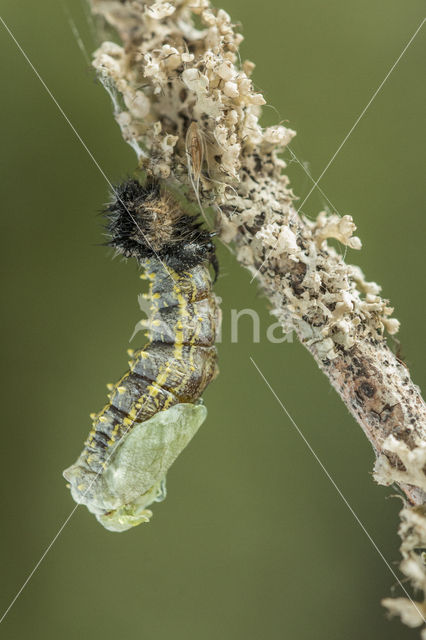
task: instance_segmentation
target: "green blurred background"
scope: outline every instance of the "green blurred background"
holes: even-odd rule
[[[81,638],[214,639],[405,639],[419,634],[387,620],[379,599],[390,594],[395,580],[249,361],[251,354],[390,563],[396,568],[399,499],[388,499],[394,492],[372,482],[373,453],[361,430],[302,347],[297,344],[272,345],[264,336],[271,321],[266,305],[249,276],[223,247],[218,247],[223,271],[216,290],[223,299],[224,327],[220,355],[221,374],[205,395],[210,418],[168,475],[168,499],[155,507],[152,523],[119,535],[105,531],[83,507],[78,508],[5,619],[2,629],[5,638]],[[105,383],[116,380],[127,365],[128,338],[141,314],[136,303],[140,285],[135,265],[112,260],[108,250],[97,245],[102,240],[99,210],[108,197],[108,186],[7,33],[0,24],[2,70],[1,137],[3,314],[2,445],[1,609],[6,608],[74,506],[61,473],[78,456],[89,428],[89,412],[101,409],[106,397]],[[373,0],[353,2],[306,0],[266,0],[261,4],[239,0],[224,0],[223,6],[244,28],[243,56],[256,61],[255,82],[278,111],[265,107],[263,122],[266,126],[284,118],[299,133],[292,145],[295,154],[318,176],[420,23],[424,6],[420,1]],[[422,211],[422,132],[425,90],[421,80],[426,34],[423,27],[320,183],[322,189],[341,214],[352,213],[364,245],[362,253],[348,252],[347,260],[359,263],[369,278],[381,283],[401,322],[402,355],[418,384],[423,383],[419,339],[424,333],[422,261],[425,227]],[[2,0],[2,15],[110,179],[116,181],[132,172],[136,161],[113,121],[109,101],[78,48],[61,1],[45,0],[41,3]],[[239,344],[230,343],[230,309],[257,309],[262,321],[261,342],[253,345],[249,319],[241,320]],[[81,3],[66,1],[89,52],[96,46]],[[294,161],[287,169],[296,193],[303,198],[312,183]],[[316,191],[302,209],[313,216],[326,204]]]

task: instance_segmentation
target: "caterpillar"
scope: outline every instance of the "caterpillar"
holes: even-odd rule
[[[145,346],[131,354],[128,370],[115,385],[109,385],[108,404],[97,414],[91,414],[93,424],[83,450],[75,464],[63,472],[75,501],[86,506],[108,530],[121,531],[149,520],[152,514],[148,507],[152,502],[164,499],[166,471],[206,418],[206,410],[200,399],[205,389],[218,373],[215,339],[219,321],[219,311],[213,291],[209,267],[213,266],[216,280],[218,265],[211,233],[202,228],[196,217],[185,214],[175,200],[153,179],[144,186],[132,178],[116,188],[114,200],[106,210],[108,244],[126,258],[135,258],[144,271],[140,278],[149,279],[150,317],[146,323],[148,341]]]

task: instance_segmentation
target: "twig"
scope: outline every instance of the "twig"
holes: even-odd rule
[[[314,223],[299,216],[283,170],[285,163],[277,156],[296,133],[280,125],[263,129],[258,124],[264,97],[254,91],[250,76],[254,66],[249,60],[239,65],[238,49],[243,37],[236,32],[226,11],[212,9],[208,0],[178,0],[152,3],[141,0],[91,0],[92,10],[117,32],[123,46],[105,41],[95,54],[94,65],[114,102],[114,113],[125,140],[134,148],[142,169],[187,191],[188,197],[216,210],[221,239],[236,246],[238,260],[257,278],[285,332],[294,330],[365,432],[376,453],[374,477],[382,485],[397,483],[405,494],[404,523],[416,512],[418,527],[426,529],[423,510],[409,508],[426,503],[426,410],[418,389],[411,380],[408,368],[389,350],[383,333],[395,334],[400,327],[387,300],[381,298],[378,284],[366,281],[360,268],[349,264],[326,242],[330,237],[353,249],[362,248],[351,216],[319,214]],[[414,585],[426,586],[424,567],[413,546],[402,551],[423,575]],[[404,617],[407,601],[397,606],[385,603]],[[188,146],[188,136],[198,144]],[[194,15],[202,24],[196,29]],[[194,148],[203,152],[194,155]]]

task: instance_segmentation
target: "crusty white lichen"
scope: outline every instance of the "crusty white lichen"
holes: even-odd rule
[[[425,405],[406,368],[387,347],[385,333],[396,334],[399,324],[388,301],[380,296],[380,285],[367,281],[359,267],[345,263],[342,252],[362,249],[352,217],[321,212],[313,222],[299,215],[280,154],[296,133],[281,125],[262,129],[259,120],[264,99],[250,80],[255,65],[238,57],[242,38],[226,11],[213,9],[208,0],[174,0],[170,2],[143,0],[91,0],[93,12],[102,17],[121,42],[104,42],[94,56],[94,67],[113,101],[115,117],[125,139],[135,150],[140,167],[201,205],[203,213],[210,207],[216,212],[216,226],[223,241],[234,245],[237,258],[255,276],[286,333],[293,330],[315,359],[369,438],[377,457],[375,477],[382,484],[399,483],[410,504],[423,504],[426,498],[425,463],[426,424]]]
[[[404,441],[396,438],[392,433],[386,438],[382,444],[382,449],[383,453],[379,455],[376,461],[374,469],[374,478],[380,484],[388,486],[396,482],[402,482],[420,487],[426,493],[426,478],[424,471],[426,464],[426,442],[422,441],[418,441],[415,448],[410,448]],[[402,468],[394,468],[390,463],[386,453],[392,453],[397,455],[402,464]]]
[[[329,215],[325,212],[321,212],[317,217],[314,227],[314,236],[315,242],[320,249],[325,241],[329,238],[336,238],[340,243],[353,249],[361,250],[361,240],[353,234],[356,229],[356,226],[353,221],[352,216],[348,215],[341,217],[337,215]]]
[[[404,598],[387,598],[382,600],[382,604],[387,608],[390,614],[400,616],[403,623],[411,627],[422,627],[421,638],[426,640],[426,604],[424,597],[426,590],[426,566],[425,562],[426,540],[426,507],[403,508],[400,514],[401,520],[399,531],[402,542],[400,549],[403,560],[400,565],[401,571],[410,581],[417,593],[423,594],[420,601],[415,598],[411,600]]]

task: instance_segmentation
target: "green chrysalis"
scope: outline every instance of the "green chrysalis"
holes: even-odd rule
[[[97,474],[89,470],[81,455],[76,463],[64,471],[64,477],[69,481],[72,495],[75,501],[86,506],[106,529],[118,532],[124,531],[143,522],[148,522],[152,514],[148,507],[154,502],[163,500],[166,496],[165,481],[168,469],[195,434],[207,416],[207,409],[201,404],[181,403],[158,413],[150,419],[136,425],[118,444],[107,461],[105,470]]]

